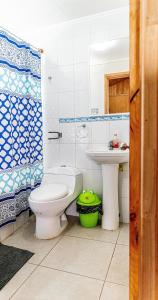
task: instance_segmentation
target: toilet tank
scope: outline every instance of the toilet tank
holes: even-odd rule
[[[46,172],[44,172],[42,183],[49,183],[47,184],[54,183],[62,183],[67,185],[70,191],[73,191],[71,192],[75,193],[76,197],[82,192],[83,186],[83,178],[82,174],[78,169],[66,166],[58,166],[60,167],[55,167],[51,169],[46,170]]]

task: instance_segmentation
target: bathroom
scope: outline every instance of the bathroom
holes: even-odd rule
[[[25,45],[34,64],[28,66],[34,70],[38,67],[38,72],[33,77],[30,71],[29,85],[34,84],[33,79],[39,86],[32,86],[33,98],[37,104],[36,111],[31,101],[30,111],[34,110],[35,124],[32,133],[39,151],[29,154],[34,158],[37,154],[37,160],[29,164],[24,177],[30,172],[34,177],[31,195],[29,190],[24,206],[15,211],[15,216],[11,218],[7,209],[9,200],[4,200],[4,196],[14,193],[16,199],[16,177],[13,181],[14,189],[8,194],[4,187],[8,170],[2,163],[4,158],[3,147],[0,148],[0,194],[1,198],[0,215],[0,241],[6,252],[10,250],[4,247],[13,247],[24,251],[28,259],[19,266],[14,266],[16,270],[14,274],[8,274],[4,280],[4,273],[0,275],[0,300],[19,299],[23,300],[70,299],[83,300],[89,298],[96,300],[128,300],[129,288],[129,144],[129,125],[130,117],[128,105],[123,106],[119,98],[114,105],[113,94],[116,85],[122,89],[122,98],[124,102],[129,100],[128,86],[123,90],[129,82],[129,1],[113,1],[105,0],[98,3],[94,1],[74,1],[40,1],[38,14],[36,1],[29,2],[24,4],[26,15],[21,4],[17,1],[8,8],[8,17],[4,17],[0,23],[0,103],[1,113],[4,99],[2,95],[9,91],[13,97],[26,97],[27,92],[23,91],[23,86],[17,84],[17,74],[21,73],[10,66],[10,56],[7,64],[4,63],[3,50],[3,42],[9,43],[15,47]],[[76,200],[83,191],[99,197],[102,201],[102,209],[97,226],[93,228],[84,228],[79,222],[79,213],[76,206]],[[56,206],[46,206],[49,213],[49,219],[41,217],[46,207],[37,213],[35,203],[45,202],[47,196],[50,202],[54,202]],[[12,255],[13,248],[8,253],[9,261],[18,260],[20,265],[22,253],[18,252],[17,258]],[[72,197],[68,198],[73,179],[79,180]],[[14,20],[12,12],[18,10],[21,20]],[[3,133],[0,126],[0,147],[3,146]],[[14,166],[9,168],[9,175],[19,168]],[[65,197],[65,204],[61,207],[58,200]],[[47,186],[52,183],[57,185],[50,191]],[[3,252],[0,256],[3,270]],[[28,25],[27,17],[30,12],[30,24]],[[107,96],[107,81],[109,85],[109,92]],[[21,64],[15,59],[16,66]],[[20,151],[23,158],[23,146]],[[7,0],[3,5],[7,7]],[[0,117],[0,123],[4,120]],[[36,5],[32,7],[32,2]],[[41,87],[41,96],[39,91]]]

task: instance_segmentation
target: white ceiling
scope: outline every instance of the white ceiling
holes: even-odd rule
[[[0,0],[0,25],[10,30],[14,30],[16,33],[20,30],[36,29],[40,27],[47,26],[77,18],[94,14],[99,13],[104,11],[121,7],[129,5],[129,0],[26,0]]]

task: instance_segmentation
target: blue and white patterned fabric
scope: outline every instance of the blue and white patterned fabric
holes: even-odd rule
[[[27,44],[15,38],[10,34],[0,29],[0,227],[8,223],[15,221],[17,216],[29,208],[28,199],[31,190],[38,186],[41,182],[43,172],[42,155],[42,115],[41,92],[41,57],[38,51],[36,51]]]

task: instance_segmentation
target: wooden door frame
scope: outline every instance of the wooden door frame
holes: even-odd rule
[[[158,6],[156,0],[130,0],[130,300],[158,300],[158,185],[158,92]]]
[[[129,71],[123,71],[125,72],[121,72],[106,74],[104,76],[104,112],[105,114],[109,114],[109,84],[110,80],[115,79],[122,78],[126,78],[130,76]]]

